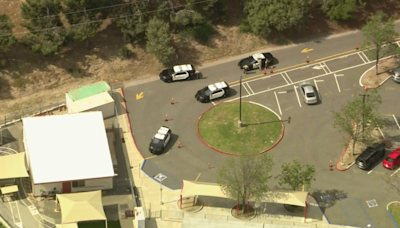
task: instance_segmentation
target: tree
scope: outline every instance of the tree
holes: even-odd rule
[[[31,32],[20,39],[22,43],[30,47],[31,50],[35,52],[40,52],[45,55],[53,54],[58,51],[59,47],[65,43],[67,33],[61,22],[59,14],[61,11],[61,5],[59,0],[26,0],[26,2],[21,4],[21,13],[23,18],[27,20],[20,24]]]
[[[337,21],[343,21],[348,20],[354,18],[354,17],[358,11],[358,3],[362,4],[362,0],[318,0],[318,1],[321,5],[321,10],[328,16],[330,20]]]
[[[229,158],[218,171],[218,177],[217,181],[225,195],[233,199],[237,199],[241,203],[243,212],[246,204],[246,199],[250,198],[257,200],[263,199],[265,197],[268,190],[268,182],[273,165],[273,161],[271,157],[267,155],[260,155],[256,156],[252,155],[244,155],[242,156]]]
[[[143,38],[144,38],[147,25],[147,20],[145,14],[143,14],[141,9],[138,5],[134,4],[130,4],[121,8],[117,8],[115,16],[119,18],[115,20],[116,25],[120,28],[123,35],[123,39],[128,42],[135,43]]]
[[[242,21],[241,27],[241,31],[248,32],[261,36],[266,37],[270,34],[272,30],[282,31],[303,25],[310,16],[309,12],[308,12],[311,1],[307,0],[249,0],[244,2],[244,11],[246,15],[246,19]]]
[[[76,40],[82,41],[86,41],[86,45],[88,46],[88,39],[95,36],[102,23],[100,20],[105,19],[107,16],[108,11],[105,9],[91,10],[91,9],[103,7],[110,1],[108,0],[63,0],[63,4],[66,6],[63,8],[63,12],[66,16],[70,25],[69,32],[72,38]]]
[[[215,22],[215,21],[224,20],[226,15],[226,5],[224,0],[213,0],[209,1],[199,0],[186,0],[188,7],[186,8],[191,9],[197,10],[200,12],[208,19]]]
[[[302,166],[298,160],[293,160],[293,164],[289,163],[286,163],[282,165],[282,169],[281,174],[280,174],[275,178],[279,180],[279,182],[278,182],[280,186],[285,185],[285,184],[290,186],[293,191],[295,191],[300,188],[304,185],[308,189],[312,188],[311,187],[311,182],[316,180],[315,179],[315,175],[316,171],[314,166],[310,165],[306,165]]]
[[[369,144],[376,140],[372,136],[372,131],[377,127],[382,127],[382,120],[379,116],[378,109],[379,105],[383,102],[377,90],[368,90],[364,93],[365,97],[365,104],[363,101],[363,97],[360,96],[355,98],[353,101],[349,101],[346,105],[342,106],[340,112],[334,112],[334,123],[331,125],[335,128],[340,132],[345,134],[343,138],[346,144],[349,136],[352,139],[353,143],[352,142],[353,155],[355,155],[355,146],[357,142],[363,141]]]
[[[382,46],[386,43],[391,44],[393,40],[393,37],[399,35],[395,30],[394,18],[390,18],[386,20],[386,15],[380,11],[375,14],[371,14],[366,25],[362,29],[364,37],[364,43],[361,48],[364,50],[370,45],[374,50],[376,71],[376,75],[378,75],[378,65],[380,57],[384,55],[385,51]],[[390,49],[398,49],[397,44],[392,44]]]
[[[0,14],[0,51],[4,52],[8,50],[8,48],[14,44],[17,40],[12,34],[12,28],[14,27],[12,23],[9,22],[9,18],[8,16],[4,14]]]
[[[171,60],[175,53],[175,49],[172,45],[172,37],[169,30],[169,25],[161,20],[154,17],[148,22],[148,27],[146,31],[146,35],[147,41],[146,48],[147,52],[155,56],[164,66],[168,66],[170,64]]]

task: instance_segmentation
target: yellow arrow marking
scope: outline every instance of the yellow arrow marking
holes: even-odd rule
[[[301,53],[308,53],[314,50],[312,48],[310,49],[306,48],[302,50]]]
[[[136,94],[136,100],[142,99],[143,97],[143,92],[139,93],[141,94]]]

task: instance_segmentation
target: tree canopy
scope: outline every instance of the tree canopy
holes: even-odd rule
[[[154,17],[149,21],[146,33],[147,42],[146,47],[147,52],[155,56],[164,66],[168,66],[171,62],[172,58],[175,54],[175,50],[172,44],[172,38],[169,30],[169,26],[170,25],[155,17]]]
[[[301,165],[299,161],[294,159],[293,164],[290,163],[286,163],[282,165],[282,169],[281,174],[280,174],[276,177],[279,181],[279,186],[285,185],[289,185],[293,191],[300,189],[303,185],[309,189],[311,188],[311,182],[316,180],[315,179],[315,175],[316,171],[314,166],[310,165]]]
[[[116,19],[115,20],[116,25],[120,28],[123,36],[123,39],[128,42],[135,43],[143,38],[144,38],[147,25],[147,19],[146,15],[142,13],[143,8],[136,4],[130,4],[120,8],[119,7],[114,11]]]
[[[17,40],[16,39],[12,34],[12,28],[14,27],[12,23],[9,22],[9,18],[8,16],[4,14],[0,14],[0,51],[5,52],[3,51],[7,51],[10,46],[14,44]]]
[[[321,4],[321,8],[324,13],[328,16],[330,20],[337,21],[343,21],[348,20],[354,18],[354,17],[358,11],[358,3],[362,1],[358,0],[320,0],[318,2]]]

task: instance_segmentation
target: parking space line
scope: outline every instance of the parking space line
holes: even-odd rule
[[[339,92],[341,92],[339,84],[337,78],[339,76],[343,76],[343,74],[334,74],[335,79],[338,89]]]
[[[281,75],[288,85],[290,84],[286,79],[283,74],[282,72]]]
[[[251,94],[248,89],[247,89],[245,85],[246,83],[246,82],[242,84],[248,94],[248,95],[252,95]]]
[[[320,64],[321,68],[325,71],[326,75],[328,72],[325,68],[323,64],[322,63],[321,61]]]
[[[278,94],[286,94],[288,92],[286,91],[279,91]]]
[[[392,115],[399,129],[400,129],[400,126],[394,114]]]
[[[371,62],[368,58],[363,51],[361,53],[365,58],[368,62]]]
[[[293,83],[293,82],[287,73],[288,72],[284,72],[284,73],[290,82],[292,85]]]
[[[369,174],[373,172],[373,170],[371,170],[366,174]]]
[[[251,92],[251,94],[254,94],[254,92],[251,88],[247,82],[243,83],[246,84],[248,88]]]
[[[314,81],[316,88],[319,94],[319,89],[317,83],[318,82],[322,82],[325,80],[318,80],[314,79]]]
[[[197,182],[199,178],[201,175],[201,174],[200,172],[195,180],[195,182]]]
[[[357,53],[360,58],[361,58],[364,63],[366,63],[365,58],[364,60],[363,55],[362,57],[359,51],[358,53]]]
[[[277,103],[279,110],[281,116],[282,114],[281,109],[277,95],[275,91],[274,92]]]
[[[297,98],[298,102],[300,107],[302,107],[300,99],[297,91],[297,87],[294,85],[293,84],[294,88]]]
[[[400,41],[398,41],[396,42],[399,47],[400,47]]]
[[[392,176],[396,174],[400,169],[400,168],[398,169],[393,173],[390,175]]]
[[[212,101],[211,101],[214,106],[217,105]]]

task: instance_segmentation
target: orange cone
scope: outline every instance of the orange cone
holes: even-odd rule
[[[172,97],[171,103],[173,106],[174,102],[174,98]]]
[[[309,63],[309,56],[307,56],[307,58],[306,62]]]
[[[178,148],[181,148],[181,144],[179,140],[178,144]]]
[[[273,66],[271,66],[271,70],[270,73],[273,73]]]
[[[266,75],[266,66],[264,69],[264,75]]]
[[[356,48],[356,50],[359,50],[359,46],[357,41]]]
[[[330,159],[330,171],[333,171],[332,161]]]
[[[165,122],[169,121],[168,120],[168,117],[166,113]]]

